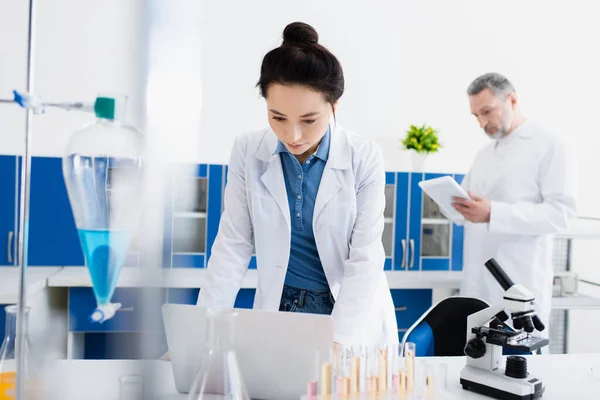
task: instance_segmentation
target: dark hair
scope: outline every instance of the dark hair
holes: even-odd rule
[[[318,34],[312,26],[301,22],[295,22],[286,26],[283,33],[283,42],[281,46],[268,52],[263,59],[260,78],[257,84],[261,95],[266,99],[269,86],[274,83],[285,84],[296,84],[309,87],[324,94],[326,101],[332,105],[342,96],[344,89],[344,80],[342,66],[336,57],[328,50],[318,43]]]

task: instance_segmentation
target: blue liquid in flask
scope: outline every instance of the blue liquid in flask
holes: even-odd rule
[[[79,234],[91,278],[94,292],[99,306],[105,305],[109,303],[115,289],[119,276],[131,239],[131,233],[127,231],[111,230],[92,230],[80,229]]]

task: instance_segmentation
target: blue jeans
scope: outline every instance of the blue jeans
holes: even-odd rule
[[[318,291],[301,289],[286,285],[284,285],[280,305],[279,311],[330,315],[332,311],[335,302],[330,290],[322,291]]]

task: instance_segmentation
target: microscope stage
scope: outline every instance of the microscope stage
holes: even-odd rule
[[[498,369],[493,371],[489,371],[479,368],[466,365],[462,370],[460,376],[460,382],[464,390],[469,390],[494,398],[504,400],[526,400],[539,398],[544,394],[545,386],[540,379],[530,374],[525,378],[521,379],[513,378],[506,376],[504,369]]]

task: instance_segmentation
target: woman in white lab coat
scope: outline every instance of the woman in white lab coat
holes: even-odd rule
[[[398,342],[395,314],[387,279],[383,270],[385,256],[382,244],[385,174],[381,151],[370,141],[340,127],[335,118],[335,111],[344,89],[343,70],[337,58],[318,42],[317,32],[305,23],[292,23],[284,29],[282,45],[264,55],[258,87],[266,102],[269,127],[237,137],[232,150],[221,222],[208,265],[207,278],[199,293],[198,306],[228,308],[233,306],[254,249],[256,253],[258,281],[254,304],[255,309],[324,314],[330,314],[334,321],[334,340],[342,345]]]

